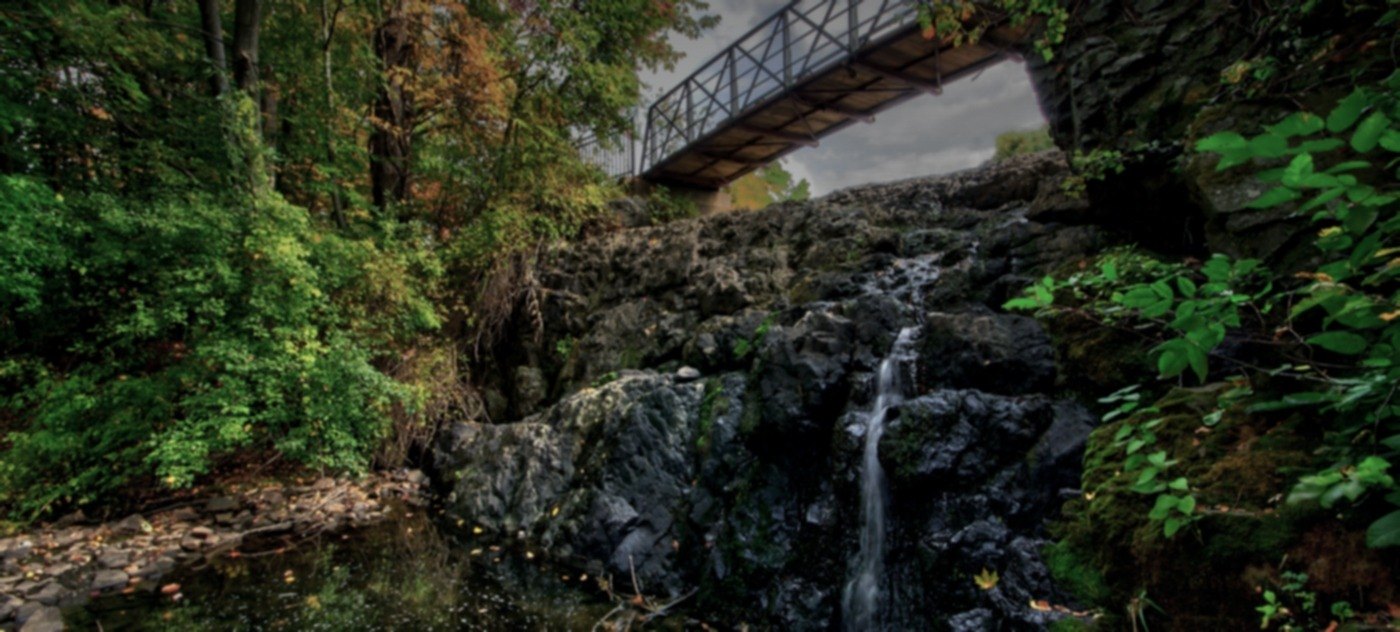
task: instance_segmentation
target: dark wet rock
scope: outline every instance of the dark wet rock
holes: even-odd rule
[[[19,628],[19,632],[61,632],[66,629],[60,608],[51,606],[40,606],[26,617],[21,617],[25,621]]]
[[[699,589],[690,606],[712,617],[783,629],[839,628],[849,556],[858,548],[860,441],[875,395],[874,374],[902,328],[919,325],[914,357],[897,365],[906,402],[892,411],[879,451],[890,483],[889,571],[884,624],[891,629],[1038,629],[1050,621],[1028,602],[1058,596],[1040,557],[1045,521],[1057,512],[1064,490],[1077,486],[1078,463],[1092,419],[1080,406],[1051,397],[1057,373],[1050,339],[1035,321],[996,309],[1026,283],[1114,243],[1114,234],[1091,223],[1098,209],[1054,194],[1067,174],[1064,157],[1052,151],[950,176],[859,187],[811,202],[601,234],[545,253],[537,276],[547,288],[543,336],[523,329],[510,337],[500,390],[515,395],[496,409],[539,410],[506,423],[457,422],[440,435],[432,456],[433,474],[448,490],[446,513],[474,536],[527,541],[559,560],[572,560],[588,572],[629,578],[633,568],[649,593],[678,596]],[[1001,574],[999,587],[985,592],[968,579],[985,567]],[[539,373],[544,389],[519,389],[521,371]]]
[[[125,586],[130,578],[124,571],[108,569],[106,570],[100,570],[95,574],[91,583],[92,590],[101,591]]]
[[[120,535],[135,535],[148,532],[152,529],[149,522],[139,514],[132,514],[114,524],[112,528],[113,532]],[[72,535],[76,535],[75,531]]]
[[[1036,320],[1022,316],[987,313],[936,313],[927,315],[921,350],[921,380],[930,385],[952,388],[976,388],[990,392],[1006,394],[1045,392],[1053,386],[1056,373],[1054,350],[1049,337]]]
[[[236,511],[241,508],[241,504],[236,498],[226,497],[217,497],[206,501],[203,508],[205,512],[214,514],[230,512]]]
[[[42,604],[47,605],[55,605],[69,592],[56,582],[49,582],[36,592],[29,596],[29,598]]]

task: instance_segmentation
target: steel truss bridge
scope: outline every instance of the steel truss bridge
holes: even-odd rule
[[[579,145],[583,156],[617,177],[641,176],[646,181],[714,190],[803,146],[816,147],[820,139],[855,122],[872,122],[877,113],[923,94],[939,94],[945,85],[1010,57],[1025,32],[1004,24],[990,24],[978,43],[957,45],[941,38],[926,39],[918,23],[916,0],[795,0],[736,40],[648,107],[640,149],[631,138],[612,144],[588,140]]]

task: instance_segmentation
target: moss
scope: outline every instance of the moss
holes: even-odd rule
[[[1097,628],[1091,624],[1076,618],[1071,618],[1067,617],[1053,622],[1049,628],[1051,632],[1091,632]]]
[[[727,413],[728,399],[723,397],[723,385],[721,380],[714,378],[706,379],[704,387],[704,392],[699,411],[699,422],[697,430],[696,447],[702,457],[708,454],[711,444],[715,420],[718,416]]]
[[[1247,415],[1242,408],[1227,409],[1213,428],[1203,424],[1203,417],[1216,409],[1218,398],[1230,385],[1218,384],[1202,388],[1176,388],[1154,401],[1153,409],[1097,427],[1087,443],[1083,479],[1084,497],[1065,503],[1062,520],[1051,528],[1059,543],[1045,551],[1047,561],[1058,584],[1107,613],[1118,611],[1143,589],[1164,609],[1175,627],[1189,621],[1199,629],[1235,629],[1254,619],[1254,589],[1260,584],[1246,569],[1275,567],[1316,514],[1305,508],[1278,505],[1278,494],[1287,491],[1293,469],[1309,466],[1313,457],[1299,420]],[[1156,495],[1133,492],[1137,472],[1125,472],[1125,450],[1113,440],[1120,429],[1157,420],[1155,441],[1143,451],[1162,450],[1178,462],[1168,470],[1168,477],[1186,476],[1198,501],[1198,521],[1174,538],[1165,538],[1160,525],[1147,517]]]
[[[1111,592],[1102,573],[1064,541],[1047,545],[1042,551],[1044,558],[1052,577],[1058,586],[1067,590],[1083,603],[1104,607],[1111,606]]]

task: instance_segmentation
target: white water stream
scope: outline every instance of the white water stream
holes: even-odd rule
[[[879,461],[878,450],[888,411],[903,400],[899,364],[907,355],[907,349],[917,331],[917,327],[904,327],[899,333],[891,351],[878,367],[875,403],[866,418],[860,487],[861,501],[861,520],[859,536],[859,549],[852,572],[842,596],[842,608],[845,629],[853,631],[873,630],[878,626],[885,550],[887,491],[883,469]]]

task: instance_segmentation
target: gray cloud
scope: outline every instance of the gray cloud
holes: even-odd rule
[[[951,172],[979,165],[992,155],[995,135],[1008,130],[1035,128],[1045,123],[1022,64],[1006,62],[948,86],[941,96],[922,96],[882,113],[874,123],[852,125],[822,140],[818,148],[804,148],[789,154],[783,163],[796,175],[810,180],[816,195],[852,185]],[[711,0],[711,11],[721,16],[721,24],[698,40],[678,40],[675,45],[686,55],[673,72],[646,73],[649,98],[661,94],[762,20],[788,3],[783,0]]]

